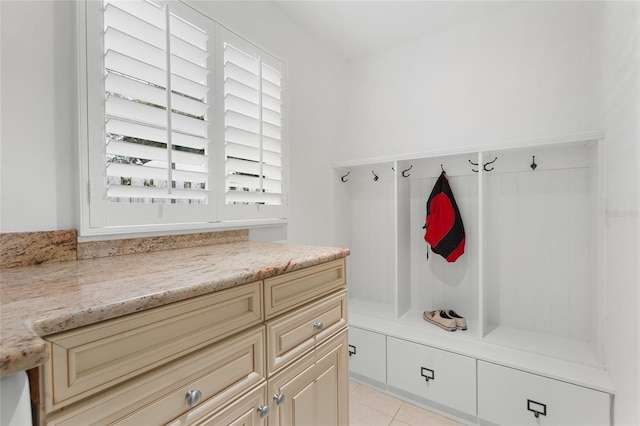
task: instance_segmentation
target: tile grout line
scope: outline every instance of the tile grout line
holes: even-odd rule
[[[383,412],[373,407],[370,407],[362,403],[363,402],[353,401],[368,408],[375,411],[381,415],[390,417],[390,420],[387,426],[389,426],[396,421],[406,425],[413,426],[396,418],[401,408],[406,402],[402,400],[369,387],[356,382],[351,382],[355,384],[353,388],[349,393],[350,397],[359,387],[364,387],[376,392],[378,392],[382,395],[384,395],[399,403],[397,408],[392,415]]]
[[[397,416],[403,406],[412,406],[441,418],[462,426],[460,423],[443,415],[435,413],[427,409],[415,405],[403,400],[387,394],[369,386],[351,381],[355,385],[349,394],[350,398],[352,393],[359,387],[363,387],[386,396],[400,403],[394,414],[390,415],[366,404],[360,401],[352,401],[371,410],[375,411],[381,415],[391,417],[391,419],[387,426],[389,426],[395,421],[402,425],[412,426],[416,426],[415,424],[406,422],[406,421],[398,419]]]
[[[400,404],[395,412],[392,417],[392,420],[390,424],[393,423],[394,420],[396,420],[396,417],[399,412],[401,408],[404,403],[404,401],[400,400],[396,398],[395,398],[396,400],[400,401]]]

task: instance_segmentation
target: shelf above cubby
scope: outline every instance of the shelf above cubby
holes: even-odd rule
[[[540,147],[578,143],[601,140],[605,137],[605,132],[601,131],[592,131],[566,135],[516,140],[512,141],[495,142],[479,145],[462,146],[457,148],[401,154],[385,155],[381,156],[337,161],[331,164],[332,169],[344,169],[374,165],[386,163],[390,164],[394,162],[410,161],[420,159],[453,156],[481,152],[492,152],[498,150],[507,150],[535,147]]]

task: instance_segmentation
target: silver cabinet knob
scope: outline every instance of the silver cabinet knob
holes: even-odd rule
[[[277,406],[281,406],[285,401],[285,395],[283,394],[274,394],[273,399],[275,402]]]
[[[269,412],[269,407],[266,405],[259,405],[257,409],[260,419],[263,419],[267,417]]]
[[[315,331],[320,331],[322,330],[324,326],[323,322],[319,321],[318,322],[314,322],[313,326]]]
[[[202,397],[202,395],[201,391],[197,390],[188,390],[185,397],[189,406],[193,406],[197,405],[200,401]]]

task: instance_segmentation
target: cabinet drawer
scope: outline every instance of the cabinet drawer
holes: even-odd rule
[[[472,416],[476,416],[476,360],[472,358],[394,338],[387,337],[387,380],[389,386],[399,390],[453,409]]]
[[[134,379],[51,415],[46,420],[46,424],[62,425],[115,424],[139,425],[144,424],[163,424],[178,417],[192,408],[187,401],[186,395],[189,390],[201,391],[201,403],[206,403],[209,409],[213,411],[220,408],[229,400],[240,395],[252,387],[264,381],[263,359],[264,355],[264,328],[260,327],[202,349]]]
[[[50,343],[51,359],[44,367],[44,388],[45,410],[49,412],[126,380],[213,342],[256,324],[262,322],[262,301],[261,282],[249,284],[115,319],[46,337]]]
[[[343,258],[333,261],[264,280],[265,290],[265,317],[268,319],[286,311],[312,301],[317,298],[345,286],[346,282],[345,275],[345,262]]]
[[[486,362],[478,361],[478,416],[481,421],[499,424],[538,425],[610,425],[610,406],[611,398],[609,394]],[[537,418],[535,412],[539,413]]]
[[[280,372],[268,381],[268,395],[278,395],[282,397],[282,402],[278,405],[272,401],[268,419],[269,426],[291,426],[316,425],[347,426],[349,417],[348,410],[347,344],[346,329],[329,339],[315,350],[308,353]]]
[[[167,426],[181,426],[186,425],[209,426],[231,425],[256,426],[266,424],[267,417],[260,418],[258,407],[268,405],[266,389],[266,383],[263,384],[242,397],[228,406],[216,412],[207,402],[201,404],[188,412],[168,423]]]
[[[347,325],[346,317],[347,311],[346,289],[310,305],[305,306],[271,321],[267,322],[267,371],[271,374],[300,355]]]
[[[381,334],[365,330],[350,326],[348,332],[349,346],[349,371],[357,377],[375,381],[380,386],[384,386],[386,382],[386,336]]]

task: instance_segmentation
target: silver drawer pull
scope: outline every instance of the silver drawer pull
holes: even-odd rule
[[[540,414],[541,415],[546,416],[547,412],[547,408],[546,404],[541,403],[528,399],[527,400],[527,410],[533,412],[535,417],[538,418]]]
[[[188,390],[185,397],[189,406],[194,406],[198,404],[201,400],[202,395],[201,391],[197,390]]]
[[[263,419],[267,417],[269,412],[269,407],[266,405],[259,405],[257,409],[260,419]]]
[[[281,406],[285,401],[285,395],[283,394],[274,394],[273,399],[275,402],[277,406]]]
[[[324,326],[323,322],[319,321],[318,322],[314,322],[313,326],[315,331],[320,331],[322,330]]]

